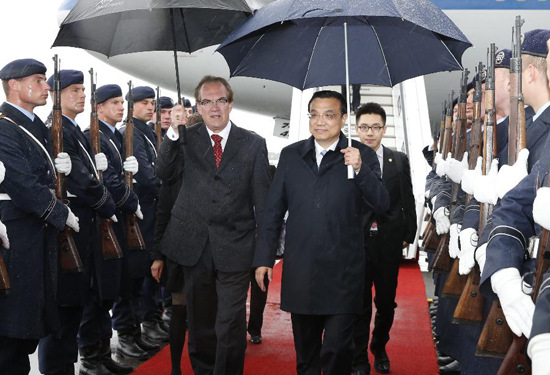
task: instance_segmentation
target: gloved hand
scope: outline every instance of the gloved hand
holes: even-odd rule
[[[436,165],[440,163],[439,162],[443,160],[442,154],[440,152],[436,152],[436,155],[434,159],[434,162]]]
[[[502,166],[498,174],[496,184],[498,197],[502,199],[505,194],[512,189],[528,174],[527,167],[527,163],[529,154],[529,150],[523,148],[519,153],[516,161],[513,166],[506,165]]]
[[[510,267],[495,272],[491,277],[491,283],[493,291],[498,295],[506,320],[510,328],[520,338],[522,334],[529,338],[531,330],[535,306],[530,296],[522,292],[522,279],[517,268]]]
[[[459,240],[460,227],[459,224],[453,224],[450,226],[449,233],[450,237],[449,238],[449,254],[452,259],[456,258],[460,255]]]
[[[460,251],[459,275],[465,275],[469,274],[475,263],[474,255],[478,240],[478,236],[477,231],[473,228],[467,228],[463,230],[459,233],[461,253]]]
[[[118,220],[116,216],[117,215],[112,215],[112,217],[110,218],[112,221],[116,223],[117,221],[118,223]]]
[[[135,215],[141,220],[143,220],[143,216],[140,205],[138,203],[137,211],[136,209]]]
[[[436,167],[436,174],[440,177],[442,177],[446,175],[447,171],[447,160],[445,160],[441,158]],[[451,153],[448,154],[451,155]]]
[[[483,175],[482,174],[482,169],[483,157],[478,157],[475,169],[471,170],[465,170],[462,177],[461,186],[463,191],[470,195],[474,194],[476,184],[477,184],[479,176]]]
[[[539,374],[548,374],[549,367],[548,366],[548,358],[550,358],[550,333],[541,333],[531,338],[528,345],[527,352],[532,361],[532,374],[536,375]]]
[[[440,235],[448,232],[450,227],[450,221],[448,215],[448,213],[446,207],[440,207],[435,211],[433,216],[436,222],[436,232]]]
[[[4,165],[0,160],[0,183],[2,183],[5,177],[5,174],[6,170]]]
[[[139,167],[137,160],[134,156],[127,157],[123,164],[123,168],[125,172],[129,172],[134,174],[134,175],[138,173]]]
[[[79,232],[79,220],[77,216],[71,211],[69,207],[67,207],[68,209],[68,215],[66,221],[66,226],[67,226],[75,231],[75,232]]]
[[[447,175],[452,181],[456,183],[460,183],[463,177],[464,172],[468,169],[468,152],[465,152],[461,161],[459,161],[451,157],[447,159]]]
[[[71,171],[72,167],[72,163],[70,157],[67,153],[63,152],[62,153],[58,153],[57,157],[54,159],[54,163],[57,171],[58,173],[62,173],[66,175],[69,175]]]
[[[10,245],[8,236],[7,235],[7,229],[5,225],[0,221],[0,240],[2,244],[2,245],[5,249],[9,249]]]
[[[474,196],[476,200],[482,203],[492,204],[496,204],[498,200],[498,197],[496,189],[498,170],[498,159],[493,159],[490,169],[486,175],[478,176],[478,181],[475,188],[474,192]]]
[[[477,248],[474,253],[474,255],[475,259],[479,266],[481,276],[483,273],[485,263],[486,259],[486,253],[487,243],[485,243]]]
[[[103,153],[99,153],[95,155],[95,162],[97,170],[101,172],[107,170],[108,166],[108,161],[105,154]]]
[[[533,218],[536,223],[540,225],[545,229],[550,230],[550,209],[549,211],[550,203],[550,187],[542,187],[537,190],[535,199],[533,205]]]

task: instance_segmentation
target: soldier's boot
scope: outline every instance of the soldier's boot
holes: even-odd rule
[[[71,365],[67,365],[61,370],[51,372],[47,372],[43,375],[74,375],[74,364],[69,364]]]
[[[122,357],[143,360],[147,359],[149,357],[148,353],[138,346],[136,342],[133,334],[129,333],[123,334],[119,332],[118,341],[118,345],[116,351],[117,355]]]
[[[168,332],[162,330],[159,326],[159,322],[155,320],[148,320],[142,322],[142,333],[146,338],[156,342],[167,342],[169,338]]]
[[[100,345],[93,345],[80,348],[81,363],[80,364],[79,375],[112,375],[111,371],[104,367],[100,354]]]
[[[133,367],[124,365],[112,359],[110,343],[110,339],[103,339],[102,342],[100,355],[103,366],[113,374],[129,374],[133,371]]]

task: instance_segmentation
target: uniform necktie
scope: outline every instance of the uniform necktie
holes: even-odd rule
[[[210,135],[214,142],[213,150],[216,163],[216,168],[218,168],[221,161],[222,156],[223,152],[221,144],[222,138],[222,137],[216,134]]]

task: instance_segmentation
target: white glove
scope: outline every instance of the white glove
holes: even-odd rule
[[[66,175],[69,175],[71,171],[72,167],[72,165],[70,157],[67,153],[63,152],[62,153],[58,153],[58,154],[54,161],[55,166],[58,173],[62,173]]]
[[[527,168],[527,163],[529,154],[529,150],[523,148],[519,153],[516,161],[513,166],[506,165],[502,166],[498,174],[496,183],[498,196],[501,198],[509,191],[515,187],[528,173]]]
[[[532,361],[532,375],[546,375],[550,374],[550,368],[548,365],[548,358],[550,358],[550,333],[542,333],[535,336],[530,340],[528,345],[527,352]]]
[[[550,210],[547,209],[550,207],[550,187],[542,187],[537,190],[536,196],[533,203],[533,218],[536,223],[540,225],[545,229],[550,230]]]
[[[449,241],[449,254],[452,259],[453,259],[457,258],[460,254],[460,250],[458,242],[459,240],[460,227],[459,224],[452,224],[450,227],[449,232],[450,236]]]
[[[125,172],[130,172],[134,174],[137,174],[139,169],[139,165],[136,158],[133,156],[127,157],[123,164],[123,168]]]
[[[2,183],[5,177],[5,174],[6,170],[4,165],[0,160],[0,183]]]
[[[118,220],[116,216],[117,215],[112,215],[112,217],[110,218],[112,221],[116,223],[117,221],[118,223]]]
[[[482,174],[482,169],[483,157],[478,157],[475,169],[471,170],[465,170],[462,177],[461,186],[463,191],[470,195],[474,194],[476,184],[477,184],[479,176],[483,175]]]
[[[461,251],[459,256],[460,260],[459,267],[459,275],[465,275],[469,274],[475,263],[474,255],[478,240],[478,236],[477,231],[473,228],[466,228],[460,232],[459,236],[460,240],[460,245]]]
[[[452,181],[456,183],[460,183],[463,177],[464,172],[468,169],[468,152],[465,152],[463,156],[462,161],[459,161],[453,158],[447,159],[447,175]]]
[[[440,207],[435,211],[433,216],[436,222],[436,232],[440,235],[448,232],[450,227],[450,221],[448,216],[445,211],[447,211],[445,207]]]
[[[498,195],[496,189],[498,170],[498,159],[493,159],[490,169],[486,175],[478,176],[478,181],[475,186],[474,195],[475,199],[481,203],[496,204],[498,200]]]
[[[498,295],[506,320],[510,328],[520,338],[522,334],[529,338],[531,330],[535,306],[530,296],[523,293],[522,286],[522,279],[517,268],[510,267],[495,272],[491,277],[491,283],[493,291]]]
[[[95,155],[95,162],[97,170],[101,172],[107,170],[108,166],[108,161],[105,154],[103,153],[99,153]]]
[[[444,177],[442,176],[446,175],[448,166],[448,161],[441,158],[441,159],[437,164],[436,170],[436,174],[440,177]],[[451,155],[451,153],[448,154]]]
[[[475,255],[475,259],[479,266],[480,272],[480,277],[483,273],[483,272],[486,260],[486,254],[487,242],[476,249],[474,255]]]
[[[68,215],[66,221],[66,226],[67,226],[72,229],[76,232],[79,232],[79,218],[71,211],[69,207],[67,207],[68,209]]]
[[[425,191],[425,198],[428,199],[430,195],[430,190],[429,189]]]
[[[2,244],[2,245],[5,249],[9,249],[10,245],[9,240],[7,234],[7,229],[5,225],[0,221],[0,240]]]
[[[143,220],[143,216],[140,205],[138,203],[138,206],[136,210],[135,215],[141,220]]]
[[[440,152],[436,152],[436,155],[434,159],[434,163],[437,164],[443,160],[442,154]]]

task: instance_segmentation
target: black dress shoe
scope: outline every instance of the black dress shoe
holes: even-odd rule
[[[149,358],[149,354],[138,345],[133,335],[128,334],[126,335],[119,335],[118,340],[118,345],[116,349],[116,354],[122,357],[135,359],[142,360]]]
[[[154,353],[160,350],[160,346],[159,344],[150,342],[143,337],[140,336],[140,335],[136,335],[138,336],[135,336],[135,342],[137,345],[139,347],[150,354]]]
[[[438,366],[444,366],[448,364],[449,364],[455,360],[455,359],[449,356],[439,356],[437,362],[438,362]]]
[[[439,374],[444,374],[451,375],[460,374],[460,365],[458,361],[454,359],[454,361],[446,365],[439,368]]]
[[[385,374],[390,372],[390,362],[386,352],[384,348],[380,351],[373,351],[371,348],[371,352],[373,353],[375,359],[374,362],[374,367],[377,372]]]
[[[250,342],[257,345],[262,343],[262,336],[260,335],[251,335],[251,337]]]
[[[164,321],[160,321],[159,320],[158,325],[160,329],[168,334],[169,334],[169,321],[168,323]]]
[[[141,330],[143,335],[149,339],[155,341],[164,342],[168,342],[169,338],[168,333],[160,328],[158,322],[154,320],[150,321],[143,321]]]

